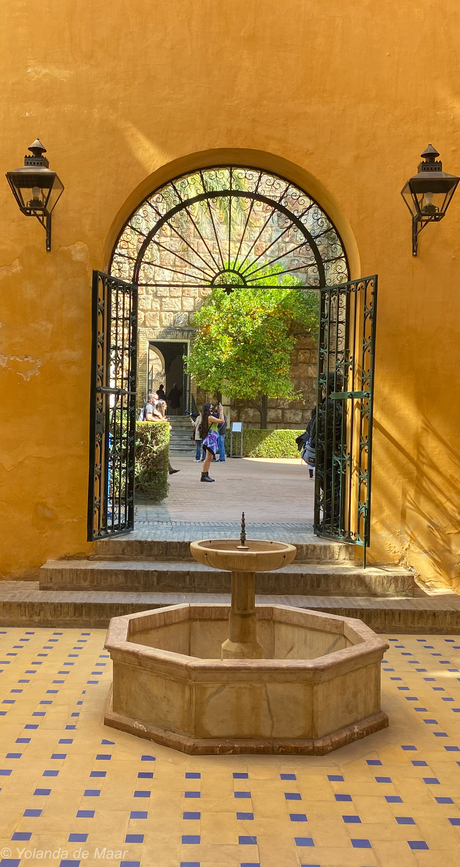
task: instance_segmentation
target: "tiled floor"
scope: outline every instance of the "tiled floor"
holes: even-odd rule
[[[160,867],[364,867],[458,867],[460,836],[460,636],[388,636],[391,648],[382,665],[383,707],[390,716],[390,728],[325,757],[190,757],[104,727],[101,720],[110,677],[110,660],[103,648],[104,630],[0,629],[0,867],[36,864],[70,867],[102,865]]]

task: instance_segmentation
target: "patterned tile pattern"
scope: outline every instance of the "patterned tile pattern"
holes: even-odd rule
[[[101,720],[111,673],[110,659],[103,648],[104,630],[0,629],[0,867],[34,864],[74,867],[113,864],[119,867],[328,867],[459,867],[460,823],[460,638],[453,636],[389,636],[390,650],[382,664],[383,706],[390,716],[390,728],[325,757],[250,756],[190,757],[104,727]]]

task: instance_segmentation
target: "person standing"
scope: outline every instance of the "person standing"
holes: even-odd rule
[[[219,414],[223,414],[224,422],[218,425],[218,440],[219,462],[225,462],[226,458],[225,451],[225,436],[227,429],[227,420],[221,403],[219,403],[217,407]]]
[[[196,446],[196,450],[194,462],[203,462],[205,459],[205,453],[203,449],[203,455],[201,458],[202,445],[202,441],[200,436],[199,427],[201,423],[201,415],[198,415],[194,421],[192,417],[190,417],[193,428],[192,438],[194,441]]]
[[[148,420],[155,422],[160,421],[169,421],[166,417],[166,411],[167,405],[164,400],[159,400],[156,404],[155,410],[157,415]],[[168,459],[169,475],[174,474],[180,472],[180,470],[172,468],[169,458],[169,452],[168,455]]]
[[[311,411],[311,416],[307,424],[306,431],[308,438],[309,443],[311,439],[311,433],[313,422],[316,417],[316,406]],[[312,478],[314,477],[314,469],[311,465],[307,463],[309,472],[309,477]]]
[[[171,414],[177,415],[180,407],[180,403],[182,394],[182,388],[181,390],[175,382],[172,388],[167,396],[168,403],[170,408]]]
[[[317,451],[316,473],[323,496],[323,525],[329,528],[338,527],[340,521],[341,487],[341,476],[338,462],[342,423],[342,408],[339,401],[331,399],[330,394],[335,391],[342,391],[343,384],[340,373],[329,372],[327,376],[326,387],[322,389],[322,400],[312,421],[310,432],[310,445]]]
[[[166,401],[166,395],[163,384],[160,384],[160,385],[157,392],[159,401],[160,400],[162,400]]]
[[[211,403],[205,403],[202,408],[201,419],[199,430],[202,442],[202,446],[206,453],[201,479],[202,482],[212,482],[216,481],[209,476],[209,470],[210,464],[217,450],[218,442],[218,425],[224,423],[223,409],[220,405],[220,412],[215,414]]]
[[[162,418],[161,414],[157,408],[158,394],[156,393],[152,393],[148,395],[148,400],[145,406],[144,411],[144,420],[149,421],[157,421]]]

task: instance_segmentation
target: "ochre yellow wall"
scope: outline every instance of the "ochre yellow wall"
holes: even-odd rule
[[[408,561],[426,577],[442,576],[459,585],[459,430],[458,361],[460,192],[445,220],[421,234],[419,258],[411,257],[410,219],[399,192],[429,141],[441,152],[446,171],[460,172],[460,72],[458,0],[428,2],[366,0],[318,2],[314,0],[111,0],[43,0],[38,7],[11,0],[3,6],[0,36],[1,108],[0,166],[3,172],[22,164],[27,145],[39,135],[66,189],[55,211],[52,253],[45,253],[45,233],[35,220],[22,217],[4,181],[0,212],[1,528],[1,572],[4,577],[31,575],[48,558],[90,551],[85,539],[87,488],[91,269],[107,267],[112,241],[131,207],[155,184],[183,169],[248,153],[261,166],[285,173],[319,198],[341,229],[355,276],[379,272],[380,288],[377,341],[372,558],[380,562]]]

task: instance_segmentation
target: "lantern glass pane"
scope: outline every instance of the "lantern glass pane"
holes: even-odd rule
[[[401,195],[402,193],[403,198],[411,213],[414,217],[419,216],[418,204],[416,198],[413,194],[410,187],[410,183],[408,182],[403,189]]]
[[[7,173],[7,177],[13,190],[21,209],[50,213],[54,207],[64,188],[56,173],[46,169],[30,169],[26,167]]]
[[[446,192],[439,192],[425,191],[427,192],[417,194],[417,199],[419,203],[420,212],[422,216],[433,217],[444,213],[444,207],[446,196]]]
[[[10,173],[7,173],[7,178],[10,184],[12,190],[21,210],[25,207],[25,202],[23,193],[25,192],[27,198],[29,198],[29,191],[17,186],[13,179],[10,177]]]
[[[26,206],[34,210],[44,210],[46,206],[46,202],[49,194],[49,189],[45,188],[37,184],[31,187],[25,188],[24,187],[23,194],[26,201]]]
[[[46,207],[48,213],[51,213],[55,206],[63,191],[64,187],[61,181],[57,175],[55,175],[54,180],[53,186],[49,191]]]

